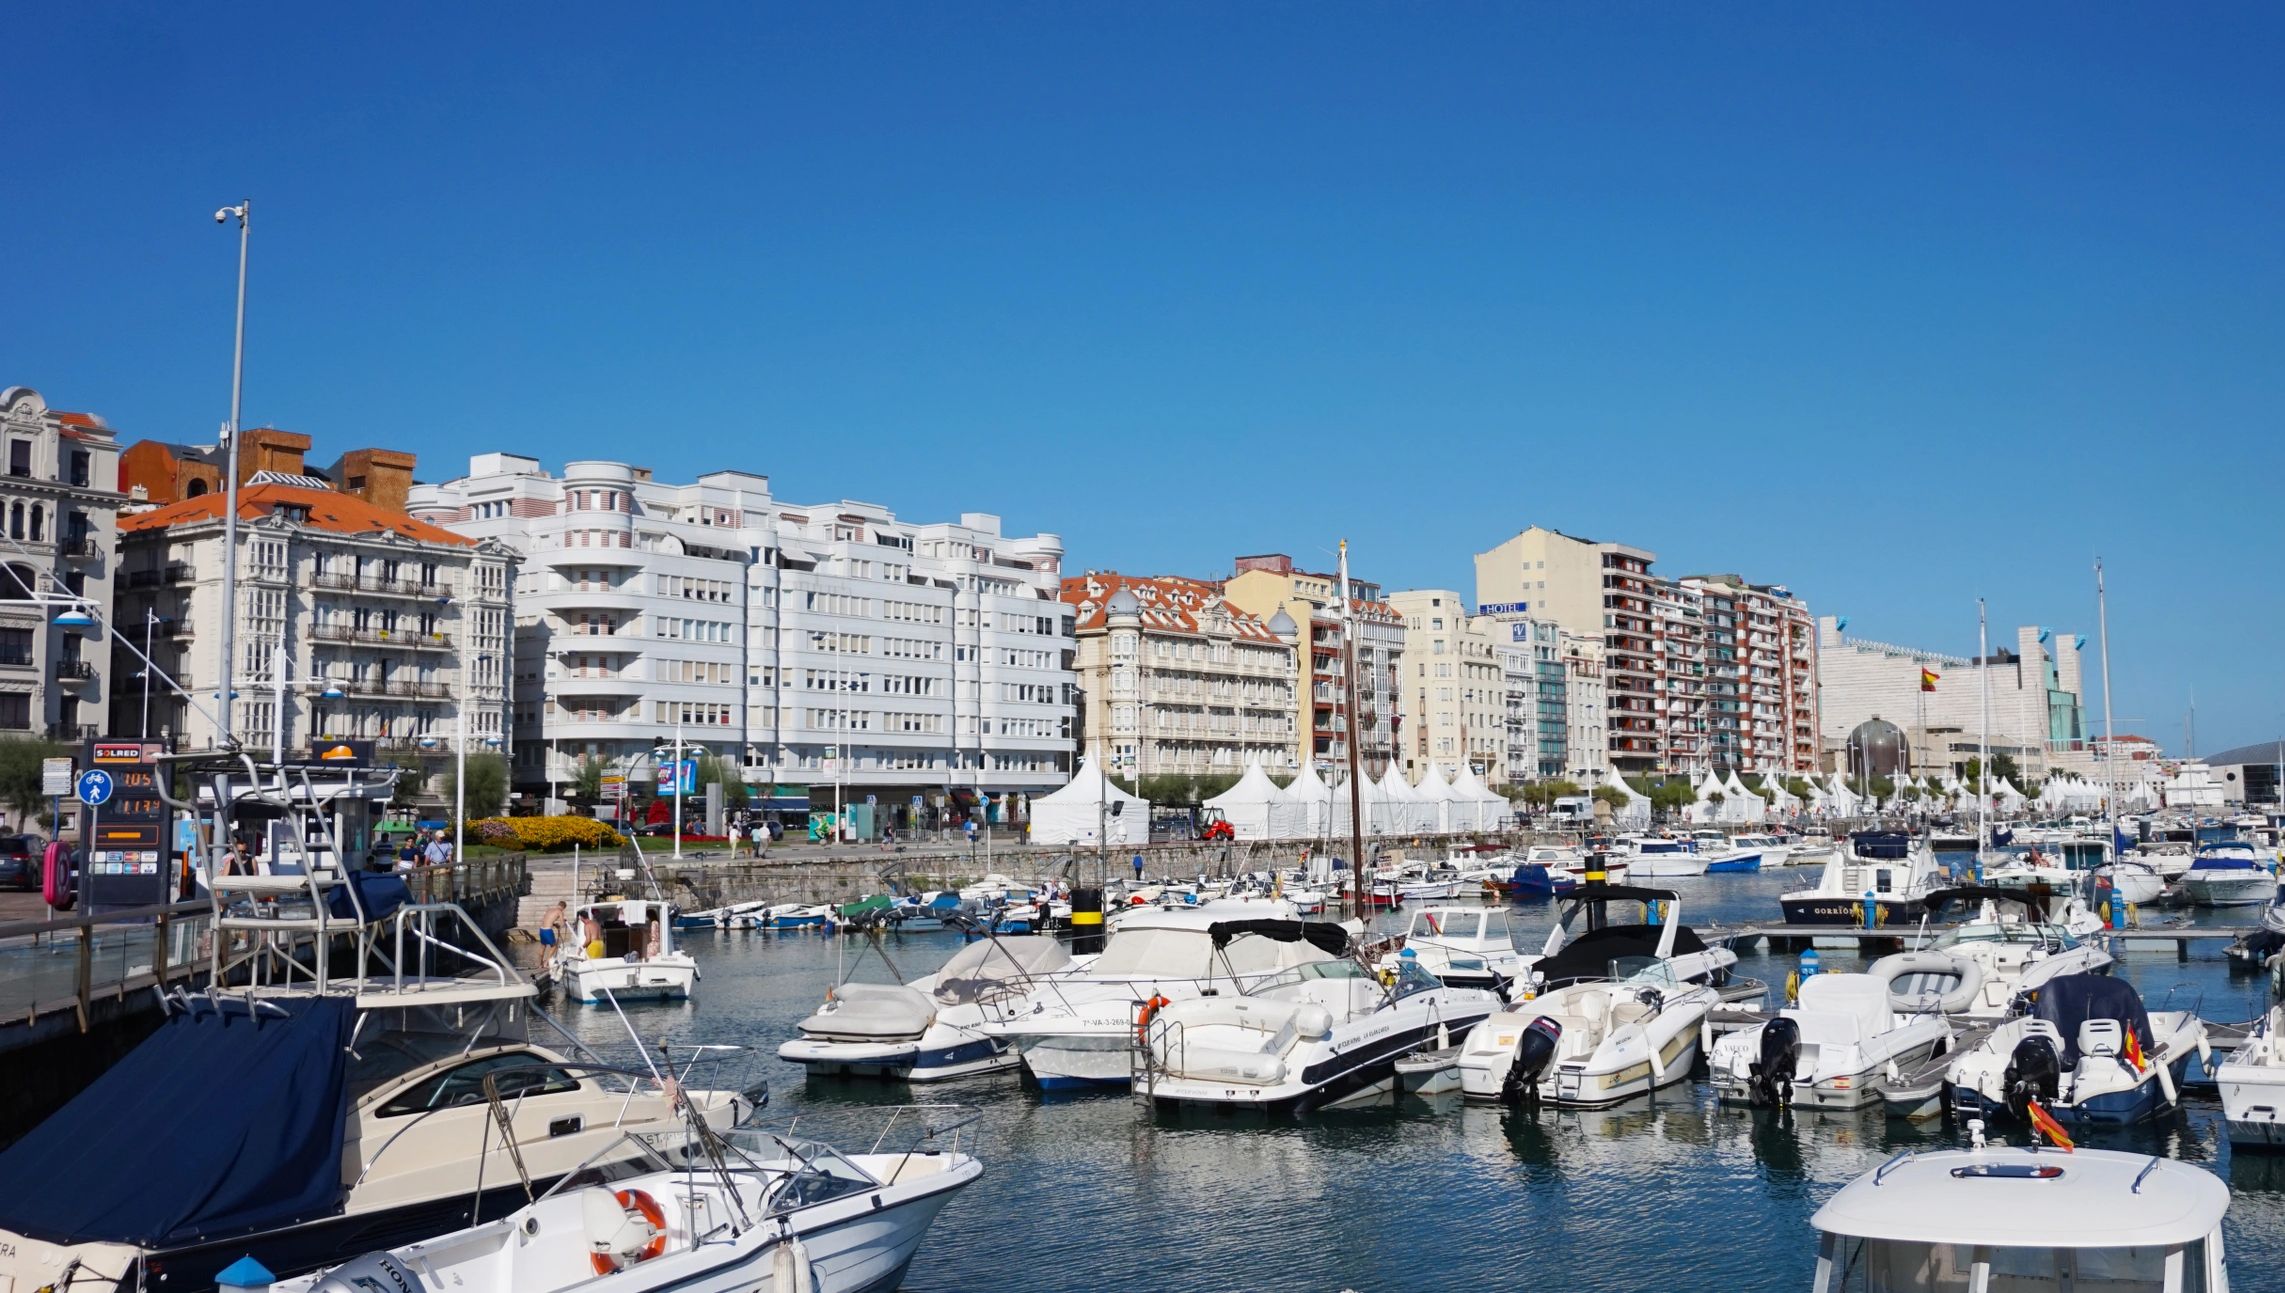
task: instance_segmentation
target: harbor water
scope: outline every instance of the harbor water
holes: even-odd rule
[[[1097,1293],[1105,1289],[1301,1291],[1556,1287],[1566,1290],[1806,1291],[1813,1276],[1812,1213],[1841,1186],[1900,1150],[1964,1144],[1959,1125],[1890,1121],[1877,1108],[1856,1114],[1778,1114],[1718,1106],[1701,1080],[1605,1112],[1523,1111],[1464,1105],[1456,1095],[1326,1111],[1287,1121],[1157,1117],[1121,1094],[1049,1098],[1023,1088],[1014,1073],[916,1087],[840,1079],[811,1081],[773,1054],[864,944],[825,936],[710,933],[688,937],[704,977],[690,1005],[628,1007],[627,1020],[646,1041],[754,1046],[742,1070],[772,1082],[771,1122],[849,1144],[878,1129],[881,1105],[957,1102],[982,1112],[969,1134],[987,1175],[944,1211],[903,1285],[907,1289]],[[2214,1169],[2236,1192],[2225,1235],[2237,1290],[2285,1288],[2285,1157],[2232,1154],[2211,1089],[2191,1088],[2182,1110],[2149,1127],[2089,1135],[2083,1143],[2167,1155]],[[2179,964],[2170,942],[2125,954],[2114,972],[2133,981],[2152,1008],[2193,1004],[2209,1022],[2246,1022],[2266,1008],[2266,979],[2233,973],[2210,941]],[[1777,924],[1777,893],[1814,883],[1814,868],[1658,882],[1680,894],[1683,921],[1697,927]],[[960,946],[956,933],[890,936],[887,955],[906,979],[931,971]],[[630,1055],[627,1028],[609,1008],[559,1006],[567,1025],[605,1055]],[[1781,986],[1796,959],[1752,951],[1738,972]],[[2251,911],[2189,914],[2151,909],[2143,923],[2245,924]],[[1554,915],[1545,903],[1521,909],[1519,947],[1535,952]],[[1825,970],[1862,969],[1852,950],[1821,950]],[[892,972],[867,952],[857,978],[887,982]],[[2024,1144],[2025,1132],[2009,1125],[1994,1137]]]

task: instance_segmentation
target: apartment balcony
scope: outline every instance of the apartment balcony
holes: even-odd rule
[[[57,545],[59,554],[66,559],[87,560],[100,559],[108,555],[108,551],[93,537],[83,535],[61,539]]]
[[[92,662],[81,660],[62,660],[55,665],[55,675],[60,680],[72,682],[91,680],[96,677],[96,671]]]
[[[314,641],[422,651],[452,651],[457,648],[450,635],[439,631],[425,633],[403,628],[394,630],[321,623],[311,627],[311,636]]]
[[[436,601],[453,595],[452,588],[438,582],[425,582],[409,578],[387,578],[372,574],[360,575],[338,572],[324,572],[313,575],[312,586],[319,591],[356,593]]]
[[[51,724],[45,728],[45,739],[57,742],[80,743],[96,739],[100,734],[100,727],[93,725],[77,725]]]
[[[611,567],[638,568],[646,565],[651,554],[642,549],[633,547],[606,547],[557,547],[544,549],[535,555],[547,565],[558,567]]]
[[[559,614],[566,608],[638,611],[680,604],[629,588],[611,588],[571,586],[534,592],[523,597],[521,602],[533,609],[553,611]],[[723,610],[736,611],[735,603],[693,603],[688,604],[708,606]]]
[[[125,585],[131,589],[179,585],[195,582],[195,570],[185,563],[173,563],[161,569],[147,569],[128,572]]]

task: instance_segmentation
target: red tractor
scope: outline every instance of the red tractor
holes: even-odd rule
[[[1235,842],[1235,832],[1232,824],[1215,810],[1208,809],[1198,834],[1199,840],[1206,842]]]

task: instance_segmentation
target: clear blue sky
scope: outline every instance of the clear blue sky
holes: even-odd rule
[[[2092,559],[2110,561],[2119,720],[2177,747],[2194,688],[2202,749],[2272,737],[2285,725],[2277,411],[2285,376],[2285,10],[2270,7],[1659,5],[911,5],[26,5],[13,10],[4,122],[11,175],[0,374],[138,437],[207,438],[227,411],[232,240],[209,213],[245,194],[257,202],[246,416],[313,434],[323,455],[366,443],[412,448],[435,478],[475,450],[636,458],[671,478],[722,465],[769,472],[782,497],[875,499],[919,520],[984,509],[1067,537],[1073,565],[1223,574],[1233,553],[1281,549],[1317,562],[1346,534],[1363,576],[1472,591],[1471,554],[1534,522],[1654,548],[1667,574],[1720,569],[1785,583],[1865,636],[1966,652],[1981,592],[1995,619],[2093,633]]]

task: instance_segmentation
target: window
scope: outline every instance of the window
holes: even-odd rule
[[[32,470],[32,443],[28,440],[17,438],[11,438],[9,445],[8,475],[16,477],[30,477]]]
[[[419,1082],[383,1103],[376,1112],[383,1118],[423,1113],[438,1109],[480,1105],[486,1102],[485,1077],[494,1073],[493,1088],[502,1099],[521,1096],[574,1093],[580,1084],[561,1068],[536,1066],[537,1057],[531,1053],[513,1051],[488,1056],[459,1065]]]

